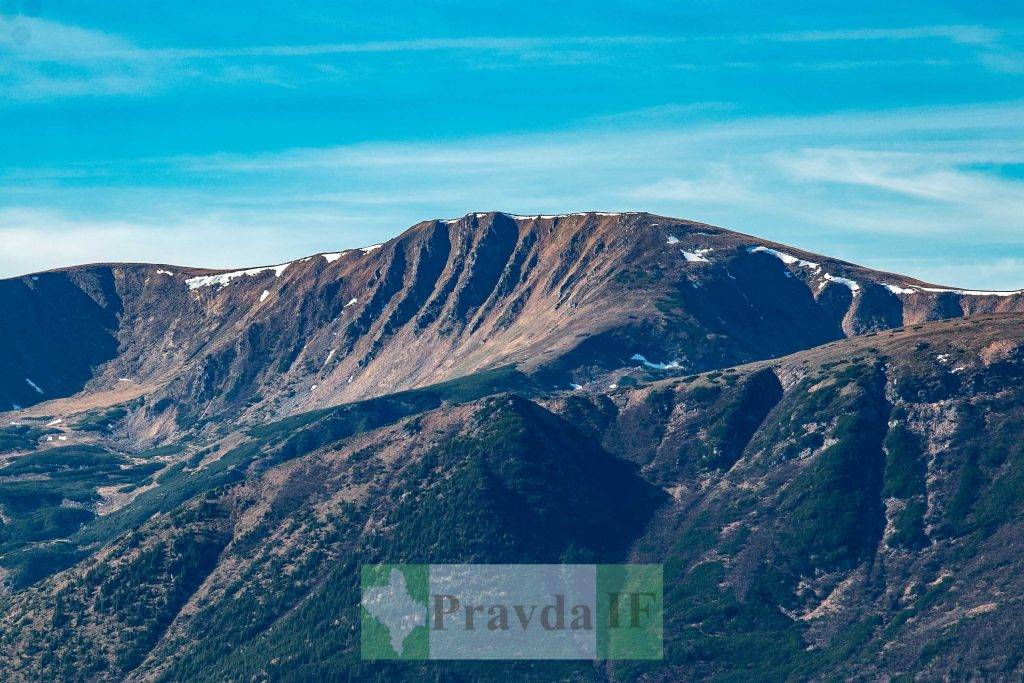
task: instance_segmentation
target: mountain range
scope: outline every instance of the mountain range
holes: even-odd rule
[[[580,213],[540,217],[491,212],[419,223],[384,244],[233,272],[155,264],[95,264],[0,280],[0,468],[0,675],[9,680],[167,680],[534,679],[611,680],[1019,677],[1024,674],[1024,652],[1014,635],[1022,610],[1024,479],[1024,291],[982,292],[920,282],[701,223],[642,213]],[[373,562],[438,563],[648,562],[665,565],[665,658],[658,662],[376,663],[359,659],[359,566]]]

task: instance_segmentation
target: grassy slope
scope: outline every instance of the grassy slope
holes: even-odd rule
[[[95,557],[75,571],[69,589],[46,583],[15,598],[6,609],[23,633],[33,633],[23,671],[58,673],[63,665],[114,678],[136,665],[170,679],[218,678],[237,674],[286,678],[495,677],[495,668],[477,664],[386,667],[358,662],[355,575],[362,561],[586,561],[621,558],[630,544],[634,558],[666,564],[666,661],[653,664],[614,663],[607,671],[590,665],[520,664],[514,675],[630,679],[639,674],[750,679],[921,672],[927,675],[1009,675],[1021,667],[1021,648],[1012,637],[1019,609],[995,596],[1020,594],[1024,448],[1024,364],[1019,353],[990,354],[995,345],[1024,341],[1017,321],[992,316],[849,340],[767,364],[615,392],[547,401],[559,419],[525,399],[496,398],[459,409],[452,405],[510,384],[481,378],[322,411],[254,431],[252,440],[198,473],[169,472],[163,498],[140,499],[137,510],[174,511],[127,535],[142,520],[128,511],[82,530],[82,542],[114,541],[112,555]],[[187,616],[174,617],[185,596],[151,587],[150,571],[185,592],[201,583],[209,593]],[[650,518],[654,492],[608,453],[629,456],[646,479],[669,491]],[[61,590],[62,614],[85,614],[94,621],[68,627],[43,607]],[[110,572],[110,603],[97,600],[94,571]],[[221,555],[213,568],[192,561],[194,544]],[[106,642],[129,618],[138,618],[140,627]],[[134,617],[125,613],[132,604],[151,605]],[[86,638],[64,648],[69,631]],[[166,549],[135,560],[150,545]]]

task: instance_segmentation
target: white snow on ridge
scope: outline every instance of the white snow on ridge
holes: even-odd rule
[[[344,308],[354,305],[358,302],[357,298],[352,298],[345,304]]]
[[[269,290],[264,290],[260,296],[259,299],[260,303],[261,302],[265,301],[269,296],[270,295]]]
[[[848,287],[852,292],[856,292],[860,290],[860,285],[856,282],[850,279],[832,275],[825,272],[824,276],[825,280],[842,284]],[[819,289],[824,288],[825,282],[820,285]]]
[[[1024,290],[1001,291],[970,290],[950,288],[924,287],[916,285],[905,287],[893,284],[883,284],[889,291],[895,294],[911,294],[920,292],[941,293],[954,293],[969,296],[988,296],[1007,297],[1020,295],[1024,294]],[[746,248],[749,253],[762,252],[775,256],[788,265],[794,264],[820,271],[822,265],[805,260],[784,252],[758,245]],[[850,279],[823,273],[825,280],[844,284],[854,292],[860,291],[860,284]],[[824,287],[824,283],[820,283],[819,289]]]
[[[320,255],[329,263],[331,263],[340,258],[344,254],[349,250],[333,253],[325,253]]]
[[[885,287],[895,294],[910,294],[922,292],[935,293],[952,293],[970,296],[989,296],[1006,297],[1024,294],[1024,290],[1003,291],[969,290],[950,288],[924,287],[916,285],[911,285],[906,288],[886,283]]]
[[[795,264],[800,266],[818,270],[821,268],[820,264],[802,259],[784,252],[759,245],[757,246],[748,247],[747,252],[752,253],[762,252],[774,256],[787,265],[791,265]]]
[[[290,266],[292,262],[278,265],[261,267],[211,275],[199,276],[186,279],[185,282],[190,290],[193,290],[208,286],[226,286],[234,279],[244,276],[250,276],[257,275],[273,269],[276,277],[280,277],[283,272]]]
[[[962,295],[975,296],[991,296],[1006,297],[1024,294],[1024,290],[1004,291],[969,290],[957,289],[924,287],[914,286],[917,290],[934,293],[943,293],[948,292],[957,293]]]
[[[43,394],[44,392],[40,387],[29,378],[25,378],[26,383],[33,389],[40,394]]]
[[[543,214],[525,215],[497,212],[507,216],[515,220],[553,219],[574,216],[584,216],[592,214],[596,216],[609,217],[619,216],[627,214],[616,212],[576,212],[560,214]],[[463,217],[448,219],[441,219],[441,221],[450,224],[457,223]],[[476,218],[484,218],[488,213],[473,213]]]
[[[681,369],[682,366],[676,361],[672,361],[669,363],[656,363],[648,361],[642,354],[636,353],[629,359],[639,361],[649,368],[662,370],[675,369]]]
[[[157,269],[156,272],[158,274],[162,274],[172,276],[175,274],[173,272],[161,269]]]
[[[821,272],[822,268],[819,263],[808,261],[784,252],[758,245],[759,246],[748,247],[747,251],[750,253],[762,252],[767,253],[779,259],[786,265],[797,265],[802,267],[809,268],[821,274],[826,279],[819,284],[818,290],[823,289],[828,281],[835,282],[847,286],[854,294],[860,290],[860,284],[851,279],[833,275]]]
[[[897,285],[889,284],[883,285],[891,292],[895,294],[911,294],[916,292],[917,290],[912,289],[908,288],[904,288]]]
[[[672,245],[674,245],[680,242],[678,238],[673,235],[669,235],[667,239],[667,244]]]
[[[370,253],[380,248],[383,244],[377,244],[366,247],[359,249],[364,253]]]

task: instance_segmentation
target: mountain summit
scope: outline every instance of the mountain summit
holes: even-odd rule
[[[385,244],[234,272],[137,263],[82,266],[0,281],[0,404],[0,677],[12,680],[491,680],[681,680],[717,678],[1021,678],[1024,654],[1018,639],[1024,571],[1024,292],[976,292],[919,282],[699,223],[641,213],[523,216],[492,212],[420,223]],[[663,661],[373,663],[360,658],[360,566],[370,564],[659,563],[665,575]]]
[[[231,271],[214,271],[163,265],[109,264],[75,267],[0,281],[0,342],[6,362],[0,373],[0,406],[15,410],[70,395],[97,402],[146,395],[148,404],[132,420],[132,438],[163,440],[213,418],[247,416],[259,421],[434,383],[509,364],[563,387],[604,382],[622,373],[697,372],[787,354],[848,336],[951,317],[1024,309],[1022,292],[978,292],[938,286],[865,268],[704,224],[641,213],[586,213],[528,216],[491,212],[419,223],[383,245],[313,256],[289,263]]]

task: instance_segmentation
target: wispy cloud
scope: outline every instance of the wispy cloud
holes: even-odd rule
[[[664,49],[671,55],[679,46],[697,46],[702,59],[667,59],[673,68],[691,70],[762,69],[842,70],[902,67],[938,68],[966,63],[963,59],[929,56],[898,58],[812,58],[765,59],[761,54],[743,60],[708,52],[708,45],[800,44],[893,41],[943,41],[973,49],[973,62],[983,68],[1010,73],[1024,72],[1024,55],[1009,40],[1020,36],[1012,31],[977,25],[936,25],[876,28],[853,28],[748,34],[686,35],[633,34],[623,35],[505,36],[468,36],[244,46],[142,46],[127,37],[36,17],[0,15],[0,92],[13,99],[41,99],[72,96],[145,95],[183,84],[238,82],[290,87],[297,82],[343,77],[346,71],[310,61],[362,55],[401,55],[424,53],[462,60],[468,68],[589,65],[614,58],[620,63],[628,63],[637,50]]]
[[[101,240],[81,253],[113,251],[107,258],[168,253],[187,261],[193,237],[221,265],[240,266],[342,247],[391,235],[419,220],[493,209],[542,214],[572,210],[645,210],[698,219],[855,260],[865,253],[849,246],[877,242],[877,236],[917,240],[920,255],[970,239],[971,245],[1014,245],[1024,253],[1024,181],[999,173],[1000,166],[1024,164],[1024,103],[1012,102],[980,106],[748,119],[724,123],[669,123],[660,127],[606,125],[551,134],[517,135],[412,143],[386,142],[291,150],[279,153],[154,159],[96,178],[110,206],[133,207],[130,229],[153,238],[124,241]],[[91,202],[88,179],[75,174],[62,190],[53,190],[60,177],[50,168],[37,200],[76,208]],[[0,203],[32,205],[35,178],[7,168],[8,189],[0,191]],[[979,269],[943,282],[982,288],[1012,288],[1024,285],[1009,271],[993,271],[993,280],[976,279]],[[127,195],[115,185],[117,176],[148,177],[153,186],[146,194]],[[0,229],[49,230],[50,216],[18,223],[7,216]],[[231,234],[246,234],[244,253],[232,246]],[[105,222],[126,221],[123,211],[111,210]],[[904,272],[926,278],[908,259]],[[872,260],[886,255],[867,253],[866,265],[881,265]],[[166,184],[191,188],[188,197]],[[47,231],[37,244],[52,241]],[[221,237],[206,241],[204,232]],[[88,222],[80,234],[91,234]]]
[[[263,207],[258,211],[212,209],[203,206],[181,215],[141,216],[137,219],[89,216],[70,211],[24,207],[0,209],[0,241],[5,245],[0,257],[0,276],[8,276],[75,264],[101,262],[149,262],[201,267],[229,267],[239,265],[261,265],[270,260],[285,261],[321,251],[320,244],[329,244],[334,248],[365,246],[364,238],[380,225],[334,212],[303,212],[290,205],[284,213]]]
[[[752,40],[771,40],[781,42],[823,42],[846,41],[889,41],[922,40],[939,38],[966,44],[987,44],[998,40],[1004,33],[1000,30],[978,25],[925,25],[906,27],[847,28],[823,30],[811,30],[758,34],[747,37]]]
[[[921,153],[897,153],[838,148],[803,149],[795,153],[783,153],[775,156],[776,164],[799,180],[856,185],[921,199],[944,203],[973,202],[983,207],[999,203],[1016,212],[1024,208],[1024,183],[995,177],[990,174],[960,169],[933,154]]]
[[[313,82],[361,78],[411,64],[455,79],[484,68],[577,68],[605,60],[615,66],[606,80],[592,69],[576,85],[603,94],[597,84],[629,80],[644,66],[644,85],[635,109],[609,113],[608,100],[581,104],[576,120],[563,114],[527,119],[521,134],[465,136],[409,126],[420,141],[382,140],[262,151],[262,138],[246,153],[184,154],[120,161],[83,156],[78,163],[40,162],[38,167],[0,166],[0,273],[8,274],[84,260],[149,260],[193,262],[200,252],[205,265],[245,266],[376,241],[418,220],[488,209],[548,213],[590,209],[645,210],[702,220],[929,279],[931,256],[967,243],[1000,249],[1004,259],[1024,258],[1024,189],[1018,172],[1004,169],[1024,164],[1024,100],[969,105],[894,108],[882,100],[818,99],[806,112],[847,101],[881,102],[864,110],[779,116],[751,115],[752,97],[729,85],[651,106],[658,82],[745,81],[786,72],[777,82],[792,88],[810,70],[830,71],[823,80],[851,79],[840,71],[872,69],[928,78],[971,64],[990,70],[984,82],[1010,84],[1021,62],[1016,28],[967,25],[934,25],[706,35],[480,36],[208,47],[144,45],[132,38],[30,17],[0,19],[0,100],[36,100],[113,95],[143,95],[244,83],[309,94]],[[960,278],[953,269],[944,282],[982,288],[1012,288],[1024,285],[1010,269],[965,268]],[[922,252],[886,265],[864,245],[877,244],[881,232],[888,243],[906,239]],[[489,96],[512,81],[488,72]],[[331,135],[288,135],[287,140],[349,140]],[[549,102],[516,100],[508,108],[547,107]],[[528,132],[537,121],[550,132]],[[972,93],[954,92],[960,102]]]
[[[112,55],[130,53],[137,48],[127,40],[112,34],[29,16],[0,15],[0,49],[8,59],[17,59],[27,61],[60,61],[105,59]]]
[[[381,168],[415,171],[436,166],[505,169],[512,167],[564,168],[567,161],[577,166],[622,162],[645,164],[683,159],[686,152],[742,142],[752,154],[771,148],[791,149],[805,147],[799,142],[823,136],[875,145],[941,145],[935,153],[951,154],[954,149],[980,163],[1000,152],[1000,159],[1018,158],[1024,149],[1017,137],[1024,132],[1024,100],[991,104],[829,113],[821,115],[739,118],[724,122],[696,123],[673,121],[670,125],[648,126],[626,130],[604,124],[633,119],[650,123],[654,112],[689,112],[689,105],[668,105],[593,119],[593,128],[552,133],[472,138],[431,143],[369,143],[252,154],[220,154],[197,157],[188,156],[163,160],[187,172],[262,173],[273,171],[312,171]],[[982,147],[971,152],[963,149],[956,140],[975,138]],[[1010,137],[1007,142],[980,141],[1004,133]],[[731,150],[730,157],[743,150]]]

